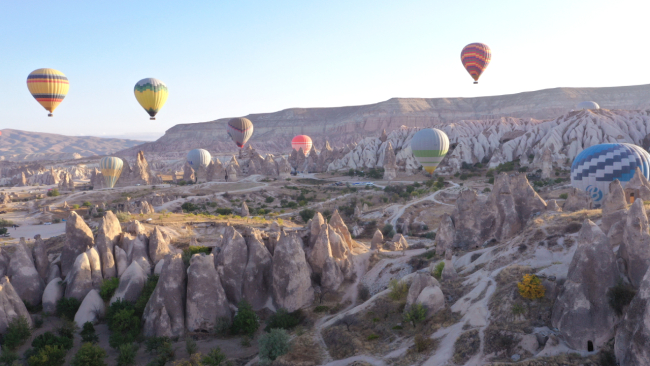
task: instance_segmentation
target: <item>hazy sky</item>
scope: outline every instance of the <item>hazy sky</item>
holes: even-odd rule
[[[160,133],[178,123],[190,123],[296,107],[326,107],[377,103],[393,97],[468,97],[503,94],[557,87],[593,87],[650,84],[650,74],[645,72],[650,58],[648,19],[650,0],[452,1],[448,0],[396,1],[369,0],[287,1],[208,0],[204,1],[93,1],[83,0],[41,1],[0,0],[0,127],[74,135],[125,135],[141,139],[144,133]],[[70,92],[52,118],[29,94],[25,81],[29,72],[46,66],[64,72],[70,81]],[[150,121],[133,96],[133,84],[145,77],[159,78],[169,86],[170,97],[155,121]],[[470,42],[484,42],[492,48],[492,62],[476,86],[461,65],[459,53]]]

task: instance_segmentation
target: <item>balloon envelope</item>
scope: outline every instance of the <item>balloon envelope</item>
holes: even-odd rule
[[[104,178],[105,183],[108,188],[113,188],[121,174],[123,166],[123,160],[117,157],[105,157],[100,160],[100,169],[102,174]]]
[[[592,109],[600,109],[599,105],[595,102],[591,101],[583,101],[585,102],[581,102],[577,105],[577,109],[579,110]]]
[[[576,156],[571,167],[571,186],[586,191],[597,206],[601,204],[605,196],[609,191],[609,184],[617,178],[623,187],[631,180],[635,173],[635,170],[638,166],[646,178],[650,180],[650,154],[645,150],[637,145],[625,143],[609,143],[591,146]]]
[[[207,150],[203,149],[194,149],[189,152],[187,156],[187,161],[194,169],[198,169],[201,166],[205,168],[210,164],[211,160],[211,154]]]
[[[412,139],[410,145],[412,152],[415,158],[423,167],[428,173],[433,173],[436,168],[447,153],[449,148],[449,140],[447,136],[443,131],[433,128],[426,128],[417,132]]]
[[[227,132],[230,137],[236,144],[239,148],[243,148],[243,147],[250,137],[252,136],[254,128],[252,122],[246,118],[233,118],[228,122],[227,127]]]
[[[53,111],[58,107],[68,93],[69,87],[69,82],[66,76],[60,71],[48,68],[44,68],[42,69],[38,69],[29,74],[27,81],[27,85],[29,90],[32,95],[46,110],[50,112],[49,116],[52,116]]]
[[[305,135],[298,135],[293,138],[291,142],[292,148],[297,151],[301,148],[303,149],[303,153],[306,155],[311,149],[313,145],[312,140],[309,136]]]
[[[168,98],[168,88],[162,81],[154,78],[145,78],[136,83],[134,90],[135,97],[139,103],[151,117],[154,120],[156,115],[163,106]]]
[[[491,52],[489,47],[482,43],[471,43],[463,48],[461,55],[461,60],[463,65],[470,75],[475,81],[476,84],[481,75],[487,67],[491,59]]]

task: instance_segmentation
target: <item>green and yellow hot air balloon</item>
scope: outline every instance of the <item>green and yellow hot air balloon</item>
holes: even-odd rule
[[[52,117],[53,112],[63,100],[67,94],[69,89],[69,82],[66,76],[58,70],[47,68],[38,69],[29,74],[27,80],[27,85],[30,92],[37,102],[50,112],[47,116]]]
[[[121,174],[123,166],[123,160],[117,157],[105,157],[100,160],[100,169],[102,174],[104,178],[105,184],[108,188],[113,188]]]
[[[432,174],[449,150],[449,141],[448,137],[443,131],[433,128],[428,128],[418,131],[411,140],[410,146],[414,157],[422,166],[424,170],[431,174]]]
[[[140,104],[150,116],[150,120],[155,120],[156,115],[165,103],[168,97],[168,88],[162,81],[154,78],[146,78],[139,81],[134,88],[134,93],[137,100]]]

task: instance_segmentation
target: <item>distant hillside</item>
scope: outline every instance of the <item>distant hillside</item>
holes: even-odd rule
[[[256,127],[250,142],[257,150],[268,152],[288,152],[290,148],[290,139],[297,134],[307,134],[312,138],[319,149],[327,138],[334,147],[361,140],[369,136],[378,136],[382,129],[392,131],[403,125],[410,127],[424,127],[444,125],[463,120],[485,120],[506,117],[541,120],[555,118],[574,109],[577,103],[588,100],[596,101],[604,109],[638,110],[650,108],[650,85],[598,88],[557,88],[507,95],[472,98],[396,98],[370,105],[329,108],[293,108],[271,113],[247,115]],[[164,136],[154,142],[149,142],[137,148],[149,153],[171,156],[181,155],[193,148],[203,148],[215,153],[233,152],[237,150],[226,134],[225,125],[229,118],[223,118],[211,122],[180,124],[168,129]],[[130,149],[119,154],[132,156],[136,149]]]
[[[123,139],[91,137],[87,136],[67,136],[54,134],[24,131],[9,129],[3,129],[0,138],[0,159],[14,161],[57,160],[66,160],[89,156],[111,154],[117,151],[140,145],[143,141]]]

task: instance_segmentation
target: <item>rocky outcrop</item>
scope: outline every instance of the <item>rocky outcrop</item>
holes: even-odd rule
[[[214,259],[212,254],[208,255],[202,254],[196,254],[191,258],[190,265],[187,271],[188,279],[187,284],[186,325],[189,332],[209,332],[213,331],[217,320],[224,318],[230,321],[232,315],[228,303],[226,296],[214,264]]]
[[[636,199],[640,199],[644,201],[650,200],[650,183],[643,173],[638,166],[632,179],[625,184],[625,198],[627,202],[631,202],[633,196],[635,200]]]
[[[452,259],[452,249],[447,249],[445,253],[444,266],[441,276],[442,281],[447,281],[456,279],[458,276],[457,272],[453,264]]]
[[[95,323],[101,318],[103,318],[105,313],[105,305],[97,290],[93,289],[86,295],[81,304],[74,317],[74,321],[79,328],[82,328],[86,322]]]
[[[196,178],[196,175],[195,171],[192,167],[187,161],[183,166],[183,177],[182,179],[186,182],[195,182]]]
[[[638,288],[646,272],[650,266],[650,252],[648,248],[650,245],[649,223],[644,206],[643,201],[636,199],[629,209],[626,220],[623,236],[623,242],[619,249],[619,256],[625,261],[626,273],[632,285]]]
[[[91,275],[93,288],[99,290],[103,281],[102,273],[101,268],[101,262],[100,257],[96,249],[93,247],[86,251],[87,256],[90,264],[91,271]]]
[[[389,141],[385,150],[383,164],[384,171],[383,180],[392,180],[396,178],[397,174],[397,170],[396,159],[392,145]],[[383,132],[383,137],[385,137],[385,130]],[[386,137],[385,139],[382,141],[386,141]]]
[[[24,245],[18,244],[14,246],[14,252],[10,255],[9,266],[7,272],[7,276],[9,277],[14,288],[20,298],[30,305],[35,306],[40,304],[45,286],[44,282],[35,267]]]
[[[138,151],[136,155],[132,168],[128,163],[127,159],[123,159],[123,167],[122,172],[116,184],[117,187],[133,186],[137,184],[146,185],[158,184],[162,182],[159,177],[155,176],[152,172],[147,160],[145,159],[143,151]]]
[[[325,220],[320,212],[316,212],[308,226],[309,226],[310,230],[310,237],[309,241],[310,245],[314,245],[314,244],[318,238],[321,230],[322,225],[325,224]]]
[[[374,234],[371,240],[371,250],[378,250],[382,248],[384,239],[383,236],[382,232],[378,229],[377,229]]]
[[[544,179],[549,179],[552,177],[553,169],[553,162],[551,149],[547,146],[543,151],[543,152],[541,160],[541,178]]]
[[[133,262],[137,262],[145,271],[148,275],[154,267],[149,257],[147,245],[148,238],[142,234],[138,235],[134,235],[126,233],[122,237],[122,247],[125,251],[127,256],[127,261],[129,265]]]
[[[167,240],[160,229],[156,226],[153,231],[149,238],[149,246],[148,244],[149,257],[153,263],[154,266],[168,254],[170,254],[169,244]]]
[[[32,319],[22,299],[20,298],[8,277],[2,277],[0,280],[0,335],[5,333],[10,322],[17,317],[24,317],[27,321],[31,328],[33,324]]]
[[[261,235],[256,229],[252,229],[246,239],[246,243],[248,250],[248,258],[243,277],[242,294],[245,299],[251,304],[254,310],[260,310],[265,306],[272,295],[271,289],[272,285],[272,257],[269,251],[263,243]]]
[[[302,171],[306,161],[306,157],[304,152],[302,148],[298,150],[292,149],[292,151],[289,157],[288,161],[293,169],[297,171]]]
[[[277,163],[276,163],[272,154],[267,154],[264,160],[261,168],[262,172],[262,174],[266,176],[277,177],[279,174]]]
[[[61,255],[61,272],[63,277],[67,277],[76,260],[79,255],[87,250],[94,245],[94,237],[90,229],[83,220],[76,212],[72,211],[68,217],[66,223],[66,240]]]
[[[587,192],[580,190],[576,188],[572,188],[569,193],[567,198],[564,203],[563,207],[563,211],[570,212],[588,209],[592,208],[593,203]]]
[[[118,288],[116,290],[110,301],[112,303],[120,299],[132,302],[136,302],[142,291],[147,280],[147,274],[143,268],[136,262],[132,262],[120,277]]]
[[[64,293],[64,288],[62,284],[62,279],[57,277],[51,280],[47,285],[43,293],[42,302],[42,306],[43,312],[46,312],[52,314],[56,313],[56,303],[63,297]]]
[[[418,272],[413,278],[411,282],[407,296],[406,305],[409,306],[415,303],[420,294],[424,288],[429,287],[440,287],[439,282],[432,276],[428,273]]]
[[[34,236],[35,241],[34,246],[32,250],[32,257],[34,260],[34,264],[36,269],[40,276],[43,281],[47,280],[48,270],[49,263],[48,258],[46,245],[42,239],[40,234]]]
[[[558,205],[556,200],[554,199],[550,199],[552,200],[547,201],[547,211],[554,212],[562,212],[562,208]]]
[[[615,339],[615,354],[619,365],[624,366],[650,365],[650,349],[648,345],[650,342],[650,271],[647,271],[640,285],[639,291],[632,300],[627,309],[624,317],[618,327]]]
[[[240,233],[235,230],[232,226],[227,226],[223,235],[223,242],[222,249],[215,259],[215,266],[219,275],[220,280],[229,301],[234,304],[238,304],[242,299],[242,292],[243,278],[247,263],[248,257],[248,250],[246,242]]]
[[[228,181],[233,182],[238,180],[238,176],[240,175],[238,172],[238,167],[239,167],[234,156],[233,155],[234,165],[232,161],[231,162],[227,167],[226,170],[225,180]]]
[[[282,307],[286,309],[290,312],[299,309],[312,303],[314,298],[314,290],[311,284],[310,274],[310,270],[305,258],[302,241],[296,233],[289,233],[281,232],[279,241],[274,251],[273,257],[272,280],[273,298],[277,307]]]
[[[283,155],[278,163],[278,175],[280,179],[285,179],[290,177],[290,174],[292,169],[291,165],[284,155]]]
[[[116,276],[116,266],[114,254],[114,248],[116,243],[118,243],[122,230],[118,219],[112,211],[107,211],[100,223],[95,241],[98,253],[100,255],[103,278],[108,279]]]
[[[215,158],[208,166],[206,175],[207,181],[213,182],[218,181],[225,181],[225,169],[223,165],[219,159]]]
[[[125,251],[120,247],[115,245],[114,249],[115,255],[115,265],[117,277],[121,277],[127,268],[129,264],[127,259],[127,255]]]
[[[627,204],[623,188],[618,180],[615,180],[609,184],[609,192],[605,198],[602,205],[602,216],[601,227],[604,233],[608,233],[612,225],[622,220],[624,220],[627,214]]]
[[[92,272],[90,262],[86,253],[84,252],[77,257],[71,270],[66,278],[67,285],[65,291],[65,297],[73,297],[80,301],[82,301],[88,293],[93,289]]]
[[[73,178],[69,173],[64,171],[61,175],[61,178],[58,184],[58,189],[63,192],[64,191],[74,191],[74,185]],[[97,179],[91,177],[91,184],[96,183]],[[97,188],[101,188],[103,183],[97,184]]]
[[[184,334],[185,322],[185,316],[186,273],[181,254],[170,254],[166,258],[158,283],[147,304],[144,311],[143,318],[144,325],[143,330],[144,335],[148,337],[157,336],[177,337]]]
[[[607,237],[598,226],[589,220],[585,220],[578,235],[578,245],[570,265],[564,288],[554,305],[552,315],[552,325],[557,327],[568,344],[576,350],[587,350],[588,342],[592,342],[593,347],[599,348],[613,336],[613,331],[616,320],[616,315],[613,309],[609,306],[607,294],[608,289],[616,285],[618,281],[618,274],[615,256],[610,247]]]
[[[352,250],[354,242],[349,231],[347,226],[341,217],[337,208],[335,210],[331,217],[329,222],[330,226],[336,230],[342,237],[349,250]]]
[[[405,250],[408,248],[408,244],[406,240],[402,234],[395,234],[392,240],[389,244],[389,250],[394,251],[400,251]]]
[[[455,237],[455,231],[454,222],[452,218],[449,214],[444,214],[441,219],[435,240],[436,240],[436,255],[440,256],[450,249],[454,247]]]
[[[240,216],[242,217],[246,217],[250,216],[250,213],[247,205],[245,201],[243,201],[241,207],[240,212]]]

